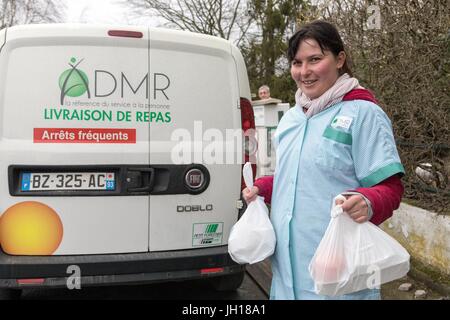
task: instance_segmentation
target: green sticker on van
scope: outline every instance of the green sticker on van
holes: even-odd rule
[[[214,222],[210,223],[201,223],[193,225],[192,246],[201,246],[214,245],[218,245],[222,244],[223,230],[223,222]]]

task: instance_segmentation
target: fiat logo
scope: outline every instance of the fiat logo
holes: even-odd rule
[[[192,169],[187,172],[185,177],[185,181],[188,187],[192,189],[198,189],[203,186],[204,181],[205,179],[204,174],[201,170],[197,169]]]

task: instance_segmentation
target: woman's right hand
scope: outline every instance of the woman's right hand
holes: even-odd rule
[[[247,188],[245,188],[242,192],[243,197],[247,204],[257,199],[257,197],[259,193],[259,188],[255,186],[252,186],[251,189]]]

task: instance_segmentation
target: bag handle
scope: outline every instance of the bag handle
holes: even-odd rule
[[[243,167],[243,175],[246,186],[250,189],[252,186],[253,188],[253,173],[252,169],[251,164],[250,162],[246,162]]]
[[[345,201],[347,199],[342,194],[338,194],[333,200],[332,207],[330,215],[331,215],[331,218],[335,218],[344,212],[341,205],[337,205],[335,204],[336,200],[341,200]]]

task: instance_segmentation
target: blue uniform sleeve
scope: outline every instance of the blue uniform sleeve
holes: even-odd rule
[[[358,116],[354,127],[352,131],[352,153],[354,160],[355,172],[358,179],[363,187],[371,187],[396,174],[404,174],[404,168],[399,157],[394,138],[391,122],[388,117],[380,107],[370,102],[357,100],[353,102],[358,104]]]

